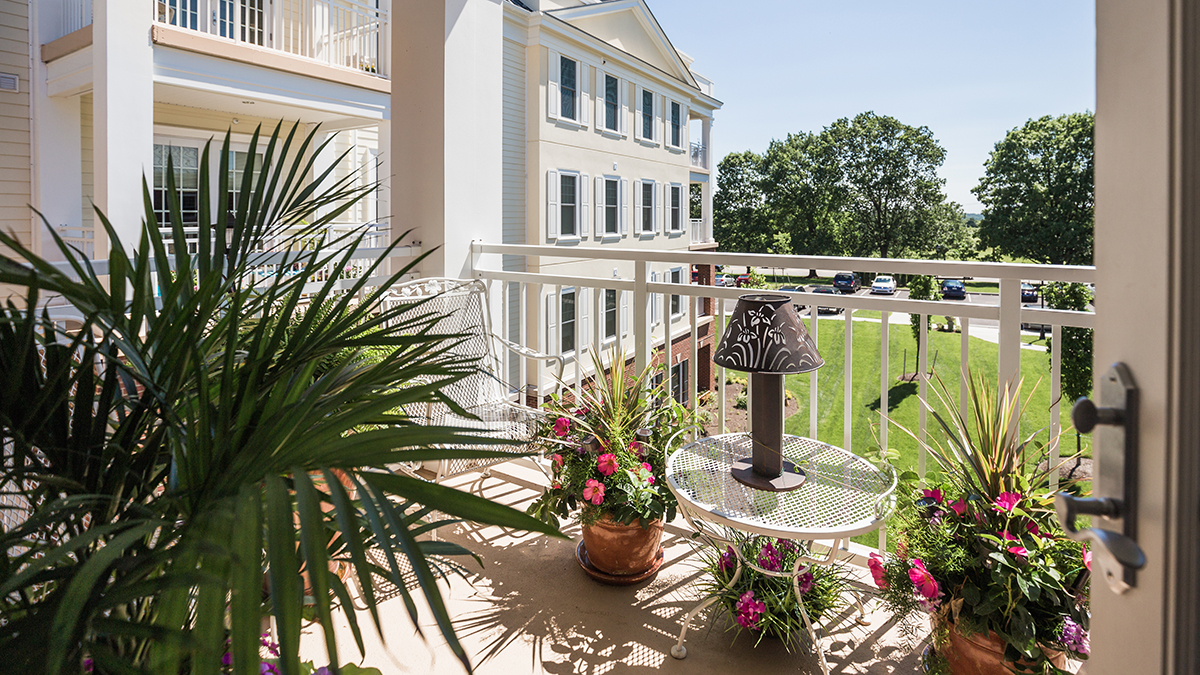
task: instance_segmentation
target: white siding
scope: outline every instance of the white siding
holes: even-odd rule
[[[31,201],[29,91],[28,4],[24,2],[0,1],[0,72],[17,74],[20,81],[18,93],[0,92],[0,226],[15,232],[24,245],[30,245],[31,212],[28,205]]]
[[[503,161],[502,188],[503,192],[502,243],[526,244],[526,54],[524,45],[506,38],[503,42],[503,109],[502,113],[503,135],[502,143]],[[520,342],[520,309],[519,284],[509,284],[506,292],[508,339],[514,342]],[[524,258],[520,256],[504,256],[503,265],[504,270],[524,271]],[[511,359],[507,375],[511,384],[519,380],[519,360]],[[499,333],[503,330],[503,325],[494,325],[492,329]]]
[[[93,112],[93,94],[89,93],[81,96],[81,143],[82,177],[81,183],[82,197],[82,218],[81,222],[84,229],[94,229],[94,212],[93,201],[95,193],[94,184],[94,135]]]

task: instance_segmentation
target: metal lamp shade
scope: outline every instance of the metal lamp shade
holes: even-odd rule
[[[713,359],[717,365],[743,372],[773,374],[791,374],[808,372],[820,368],[824,362],[788,296],[769,294],[747,294],[739,298]]]
[[[806,476],[801,469],[782,457],[783,439],[783,400],[785,375],[813,371],[825,363],[788,296],[769,294],[748,294],[740,297],[713,359],[716,364],[727,368],[750,373],[751,424],[752,456],[736,461],[731,470],[734,478],[753,488],[769,491],[783,491],[799,488]]]

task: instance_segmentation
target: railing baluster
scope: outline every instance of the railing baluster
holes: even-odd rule
[[[528,310],[528,295],[529,291],[528,284],[524,282],[518,282],[519,289],[517,298],[518,306],[518,333],[521,346],[529,345],[528,334],[529,317]],[[518,371],[518,382],[520,389],[521,403],[527,405],[530,379],[529,374],[529,362],[521,359]]]
[[[890,379],[889,372],[889,345],[890,329],[889,324],[890,312],[882,310],[881,315],[880,365],[881,369],[880,392],[880,432],[879,437],[882,452],[886,453],[888,446],[888,420]]]
[[[721,433],[727,433],[726,424],[726,376],[725,369],[722,365],[718,370],[718,427]],[[714,337],[714,352],[722,336],[726,321],[726,302],[724,298],[718,298],[716,301],[719,319]]]
[[[926,452],[923,445],[926,440],[926,412],[927,390],[928,330],[927,315],[922,313],[919,317],[919,334],[918,341],[919,360],[917,377],[919,382],[918,389],[919,400],[918,405],[918,474],[923,485],[924,484],[926,469]]]
[[[1049,467],[1051,471],[1050,481],[1052,490],[1057,490],[1059,482],[1059,476],[1058,465],[1060,460],[1061,406],[1062,387],[1061,380],[1061,360],[1062,326],[1055,323],[1052,328],[1051,343],[1051,399],[1050,422],[1050,450]]]
[[[968,418],[970,412],[968,406],[968,389],[969,383],[967,380],[969,365],[969,335],[970,319],[965,317],[960,319],[961,328],[960,349],[960,414],[964,420]]]
[[[673,366],[672,323],[671,301],[672,293],[661,293],[662,309],[661,314],[664,334],[663,359],[666,368],[663,374],[663,387],[667,395],[671,395],[671,371]],[[670,278],[670,272],[666,272],[662,278],[667,282]]]
[[[853,341],[852,337],[853,329],[853,310],[845,310],[844,314],[845,322],[844,373],[844,411],[843,448],[852,452],[852,383],[853,361]]]
[[[810,438],[818,439],[818,371],[813,369],[810,373],[809,415],[810,419]],[[809,305],[809,328],[815,346],[819,347],[819,311],[815,305]]]
[[[691,334],[688,371],[689,383],[685,393],[690,403],[689,408],[694,412],[698,407],[698,360],[699,356],[698,347],[699,335],[697,303],[703,302],[702,298],[694,296],[686,296],[688,303],[689,311],[688,318],[691,329]]]

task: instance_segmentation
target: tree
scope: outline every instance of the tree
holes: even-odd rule
[[[1066,326],[1062,328],[1061,363],[1060,371],[1063,397],[1069,402],[1090,394],[1092,386],[1093,348],[1093,329]],[[1085,311],[1094,298],[1090,288],[1080,283],[1055,282],[1043,286],[1041,290],[1047,306],[1055,309],[1081,311]],[[1047,338],[1046,354],[1051,354],[1052,340]]]
[[[938,290],[935,277],[924,275],[915,275],[908,280],[909,299],[918,300],[940,300],[940,294]],[[932,316],[928,314],[923,315],[912,313],[910,317],[910,323],[914,340],[917,346],[916,366],[919,370],[921,344],[920,339],[920,327],[922,315],[925,319],[927,335]]]
[[[974,228],[958,203],[946,201],[934,208],[929,215],[929,227],[923,249],[915,252],[922,256],[937,259],[972,260],[978,257],[978,239]]]
[[[1086,112],[1029,120],[1024,126],[1012,130],[998,143],[985,164],[985,175],[972,191],[985,206],[980,231],[981,244],[1001,254],[1052,264],[1082,265],[1091,263],[1093,246],[1094,166],[1093,151],[1094,114]]]
[[[728,154],[718,165],[717,190],[713,196],[714,237],[722,251],[769,253],[774,240],[766,210],[763,190],[762,157],[751,151]]]
[[[773,140],[765,154],[762,166],[765,202],[773,231],[787,237],[788,250],[780,252],[796,255],[835,255],[839,252],[835,226],[841,217],[840,208],[841,192],[837,183],[839,173],[833,148],[825,135],[791,134],[783,141]],[[810,276],[815,276],[815,270],[810,270]]]
[[[891,117],[865,112],[852,119],[840,118],[823,132],[832,145],[839,166],[841,195],[848,218],[838,229],[843,248],[850,255],[878,255],[884,259],[926,248],[931,223],[930,212],[945,200],[941,190],[944,181],[936,175],[947,153],[937,142],[928,128],[908,126]]]

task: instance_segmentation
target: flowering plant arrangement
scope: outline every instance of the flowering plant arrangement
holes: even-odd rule
[[[628,524],[638,521],[644,528],[653,520],[674,518],[677,503],[665,484],[665,459],[677,445],[683,431],[696,426],[697,414],[673,399],[662,387],[648,387],[650,375],[662,367],[653,365],[635,376],[628,374],[623,355],[614,350],[606,369],[598,352],[591,351],[596,373],[608,373],[599,377],[575,399],[571,392],[553,397],[543,408],[549,413],[539,433],[539,445],[551,462],[551,487],[528,508],[528,513],[555,526],[578,509],[579,522],[588,526],[606,516],[619,523]]]
[[[940,467],[942,480],[927,487],[917,486],[915,474],[905,473],[890,531],[898,533],[894,553],[870,555],[869,568],[884,604],[911,632],[924,615],[933,618],[935,647],[945,647],[952,629],[965,636],[993,633],[1005,644],[1005,664],[1019,672],[1061,672],[1052,660],[1063,652],[1076,659],[1088,658],[1088,583],[1090,579],[1090,557],[1085,547],[1066,537],[1055,516],[1048,475],[1059,467],[1037,468],[1046,445],[1035,440],[1040,431],[1022,440],[1017,429],[1018,404],[1007,387],[1001,396],[982,378],[970,381],[974,434],[949,400],[943,385],[935,390],[951,420],[929,407],[945,436],[923,445]],[[934,659],[933,668],[945,667],[944,659]]]
[[[703,565],[708,577],[703,594],[716,597],[723,613],[730,618],[729,627],[740,633],[744,631],[757,636],[755,644],[767,635],[780,639],[789,651],[807,634],[800,609],[801,603],[811,622],[816,623],[823,617],[846,606],[843,593],[847,586],[843,572],[838,565],[828,566],[811,565],[793,581],[789,576],[794,570],[798,557],[810,554],[802,543],[762,536],[750,536],[730,530],[728,536],[734,543],[723,549],[707,547]],[[800,591],[800,601],[796,595],[796,588]],[[738,552],[744,564],[739,565]]]

